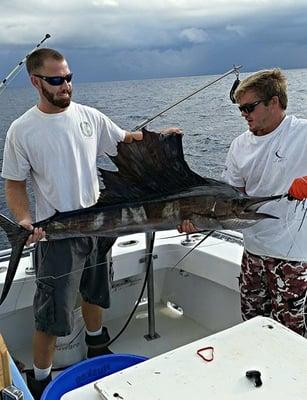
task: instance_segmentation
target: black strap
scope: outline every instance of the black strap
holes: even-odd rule
[[[234,97],[234,95],[235,91],[240,83],[240,81],[238,75],[236,79],[234,82],[230,91],[230,98],[232,102],[232,103],[236,103],[236,101]]]

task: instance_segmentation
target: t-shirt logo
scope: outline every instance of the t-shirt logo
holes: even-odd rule
[[[280,153],[280,149],[278,149],[275,153],[275,157],[276,157],[273,162],[275,163],[278,162],[282,162],[287,160],[287,158]]]
[[[93,134],[93,132],[90,124],[86,121],[82,121],[80,124],[80,127],[83,135],[87,137],[91,137]]]

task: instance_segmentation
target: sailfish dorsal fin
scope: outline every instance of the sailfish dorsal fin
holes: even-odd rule
[[[116,156],[109,156],[118,169],[116,172],[99,169],[105,187],[101,192],[99,203],[103,204],[127,201],[133,201],[141,199],[147,199],[187,189],[191,187],[205,184],[210,180],[202,177],[191,170],[184,159],[182,144],[182,135],[176,134],[166,134],[151,132],[143,128],[143,141],[137,141],[127,144],[120,142],[117,147],[118,152]]]

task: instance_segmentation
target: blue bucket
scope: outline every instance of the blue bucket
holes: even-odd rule
[[[53,380],[49,384],[46,388],[40,400],[59,400],[62,395],[72,390],[97,380],[116,372],[124,369],[149,359],[146,357],[127,354],[111,354],[96,357],[83,361],[68,368],[61,373]]]

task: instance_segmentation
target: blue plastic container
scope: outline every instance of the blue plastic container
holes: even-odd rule
[[[100,379],[111,374],[129,367],[149,359],[146,357],[127,354],[111,354],[96,357],[81,362],[65,370],[61,373],[53,380],[49,384],[46,388],[40,400],[59,400],[62,395],[74,389]]]

